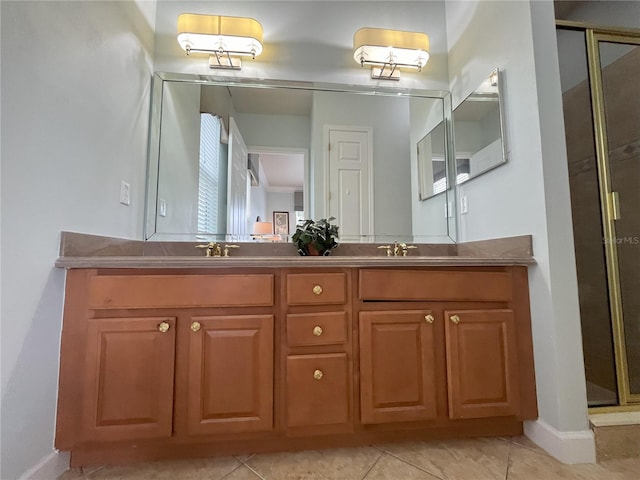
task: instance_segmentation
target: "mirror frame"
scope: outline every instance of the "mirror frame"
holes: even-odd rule
[[[154,235],[163,235],[157,232],[158,186],[163,90],[164,82],[170,82],[233,87],[239,87],[296,89],[397,97],[435,98],[443,101],[444,118],[446,137],[447,174],[452,176],[455,171],[451,162],[454,157],[452,113],[450,92],[442,90],[432,90],[372,85],[356,85],[279,80],[265,80],[208,75],[174,73],[166,72],[154,72],[152,86],[147,167],[147,181],[145,199],[143,236],[145,240],[151,240]],[[457,198],[449,187],[446,191],[448,196],[447,235],[451,242],[455,244],[457,237],[457,227],[456,216],[450,214],[456,212],[455,203]],[[211,234],[202,234],[202,236],[220,236],[229,234]],[[183,234],[197,236],[196,231]],[[447,185],[453,185],[449,177]],[[394,235],[384,235],[385,239]],[[378,241],[372,237],[371,242]],[[419,182],[419,179],[411,180]]]
[[[456,181],[456,186],[463,185],[468,182],[507,163],[508,157],[507,143],[505,133],[505,121],[503,77],[503,71],[496,67],[485,79],[490,79],[495,73],[497,80],[498,104],[499,128],[500,132],[502,160],[468,178],[461,182],[457,182],[458,170],[458,162],[457,153],[468,153],[455,149],[455,111],[459,108],[474,95],[478,95],[478,87],[463,99],[452,111],[452,128],[454,148],[452,163],[454,167],[454,173],[453,177]]]

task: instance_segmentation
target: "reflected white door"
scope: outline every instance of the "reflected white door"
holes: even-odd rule
[[[373,235],[373,206],[372,153],[371,149],[372,130],[368,127],[328,127],[329,163],[329,201],[328,216],[334,216],[339,227],[340,241],[367,241],[363,236]]]
[[[228,157],[229,161],[228,176],[227,203],[227,240],[243,240],[250,233],[249,228],[247,199],[248,185],[248,151],[239,129],[233,118],[230,116],[229,127],[229,144]]]

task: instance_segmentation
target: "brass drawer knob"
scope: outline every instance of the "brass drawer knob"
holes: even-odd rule
[[[170,325],[168,322],[164,321],[158,325],[158,329],[161,333],[165,333],[170,329]]]
[[[323,373],[321,370],[317,369],[316,369],[313,374],[314,379],[319,380],[323,378]]]
[[[323,288],[319,285],[315,285],[312,290],[315,295],[319,295],[322,294],[323,290]]]
[[[323,329],[319,326],[315,326],[313,329],[313,335],[317,336],[321,336],[323,333]]]
[[[429,314],[424,317],[426,322],[431,324],[433,323],[435,319],[434,319],[433,315]]]
[[[452,315],[450,318],[451,321],[456,325],[460,323],[460,317],[457,315]]]
[[[201,329],[201,325],[199,322],[195,321],[191,324],[190,328],[193,332],[197,332]]]

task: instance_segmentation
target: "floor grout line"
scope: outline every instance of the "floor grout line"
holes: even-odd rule
[[[397,459],[431,476],[440,480],[446,480],[446,477],[438,475],[435,474],[425,469],[424,468],[414,464],[411,462],[396,455],[391,452],[386,451],[384,453]]]
[[[508,445],[507,458],[504,480],[508,480],[509,473],[510,467],[510,460],[511,448],[513,444],[513,443],[511,440]]]
[[[237,470],[243,466],[243,464],[238,458],[234,457],[238,461],[238,465],[237,465],[229,472],[219,479],[219,480],[223,480],[227,478],[231,475]]]
[[[257,454],[253,454],[245,460],[240,460],[238,457],[238,459],[241,463],[243,465],[253,473],[260,479],[263,480],[267,480],[266,477],[265,477],[252,467],[248,464],[245,462],[247,461],[254,457]]]
[[[378,456],[376,459],[370,467],[365,473],[361,480],[365,480],[366,478],[374,467],[376,466],[384,454],[383,452],[377,449],[375,450],[378,450]]]

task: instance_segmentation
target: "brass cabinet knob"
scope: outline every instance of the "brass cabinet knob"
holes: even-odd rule
[[[450,318],[451,321],[456,325],[460,323],[460,317],[457,315],[452,315]]]
[[[319,285],[315,285],[312,290],[315,295],[319,295],[322,294],[323,290],[323,288]]]
[[[313,329],[313,335],[317,336],[321,336],[323,333],[323,329],[319,326],[315,326]]]
[[[197,332],[201,329],[201,325],[199,322],[195,321],[191,324],[190,328],[193,332]]]
[[[426,322],[431,324],[433,323],[435,319],[434,319],[433,315],[429,314],[430,315],[426,315],[424,318]]]
[[[170,329],[170,325],[168,322],[164,321],[158,325],[158,329],[161,333],[165,333]]]
[[[321,370],[317,369],[316,369],[313,374],[314,379],[319,380],[323,378],[323,373]]]

